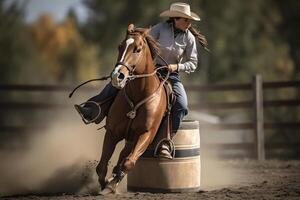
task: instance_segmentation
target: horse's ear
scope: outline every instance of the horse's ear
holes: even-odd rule
[[[134,32],[134,25],[133,24],[130,24],[128,25],[127,34],[133,33],[131,32]]]
[[[146,28],[143,32],[143,36],[146,37],[150,31],[150,28]]]

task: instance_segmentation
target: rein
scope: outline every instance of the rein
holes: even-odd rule
[[[131,111],[127,113],[127,116],[131,119],[127,128],[127,133],[133,119],[135,118],[137,109],[145,103],[156,96],[158,91],[160,90],[160,89],[168,79],[170,74],[170,72],[169,70],[166,76],[160,83],[157,89],[150,95],[139,102],[135,105],[134,105],[133,101],[129,98],[126,92],[126,85],[124,88],[124,95],[126,99],[132,110]],[[157,71],[163,68],[167,68],[168,64],[159,54],[157,55],[165,62],[167,66],[162,66],[155,69],[154,72],[147,74],[136,75],[132,75],[133,78],[129,79],[132,80],[138,78],[140,78],[149,77],[154,75],[158,72]]]
[[[169,65],[167,61],[159,54],[156,55],[167,65],[165,66],[157,67],[153,72],[148,74],[144,74],[132,75],[128,76],[128,78],[130,81],[133,80],[137,78],[143,78],[152,76],[156,74],[158,70],[165,68],[169,68],[167,66]],[[125,63],[119,62],[120,63],[116,63],[124,66],[128,69],[131,68],[131,69],[135,69],[128,65],[125,65]],[[168,72],[167,76],[166,81],[169,77],[170,72],[168,70]]]
[[[128,78],[130,81],[138,78],[144,78],[152,76],[156,74],[158,70],[165,68],[167,68],[166,66],[162,66],[157,68],[153,71],[154,72],[148,74],[144,74],[132,75],[128,76]]]
[[[69,98],[71,98],[76,90],[82,86],[90,82],[97,81],[107,80],[108,79],[112,77],[110,76],[106,76],[99,78],[95,79],[91,79],[80,84],[72,90],[73,91],[69,94]]]

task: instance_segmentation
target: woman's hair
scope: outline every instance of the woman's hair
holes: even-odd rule
[[[208,47],[208,43],[206,37],[198,30],[192,25],[191,25],[189,29],[192,34],[193,34],[196,39],[201,45],[205,50],[209,51]],[[174,23],[172,24],[176,23],[174,21],[175,19],[179,19],[181,17],[172,17],[167,20],[167,23]]]
[[[189,29],[191,32],[195,37],[199,43],[203,46],[205,50],[209,51],[208,47],[208,43],[206,37],[198,30],[191,25]]]

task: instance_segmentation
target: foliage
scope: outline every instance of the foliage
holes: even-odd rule
[[[24,12],[24,5],[19,6],[16,1],[12,2],[9,6],[5,6],[5,1],[0,1],[0,48],[0,72],[1,82],[3,83],[11,81],[16,82],[18,81],[17,77],[19,76],[22,71],[21,65],[31,62],[27,59],[32,57],[32,50],[30,47],[30,43],[28,39],[28,35],[24,34],[25,25],[23,20]]]
[[[76,17],[70,9],[69,16],[61,23],[54,22],[51,16],[46,14],[40,17],[37,21],[32,24],[26,24],[24,21],[26,0],[23,5],[14,0],[8,4],[7,1],[0,1],[0,74],[2,83],[18,83],[23,84],[46,83],[69,82],[80,81],[96,77],[100,72],[99,48],[92,44],[86,42],[80,33],[77,24]],[[32,77],[32,74],[39,74],[39,76]]]
[[[279,28],[284,19],[281,10],[281,4],[288,5],[285,3],[280,3],[270,0],[263,1],[259,0],[248,1],[230,0],[223,1],[219,0],[211,1],[206,0],[188,1],[195,12],[199,13],[203,21],[199,23],[201,29],[208,38],[211,52],[208,57],[206,52],[201,51],[199,66],[200,70],[193,74],[187,81],[202,82],[199,77],[212,83],[250,80],[252,76],[260,72],[266,80],[275,80],[279,78],[282,80],[289,80],[295,73],[295,61],[290,54],[291,48],[290,44],[282,37]],[[134,23],[140,26],[146,27],[154,24],[161,20],[158,16],[160,12],[166,9],[172,1],[139,1],[129,0],[125,1],[107,0],[98,1],[94,0],[85,0],[84,3],[90,9],[91,13],[88,23],[84,26],[83,31],[84,35],[91,40],[98,42],[105,51],[102,55],[105,64],[113,65],[116,57],[116,48],[117,44],[122,38],[127,25],[130,23]],[[293,7],[293,1],[291,0],[289,7]]]
[[[169,6],[167,1],[159,1],[147,0],[141,1],[123,0],[125,1],[107,0],[98,1],[92,0],[85,0],[84,3],[90,10],[91,15],[89,17],[87,23],[83,25],[81,29],[83,33],[87,39],[99,44],[103,50],[101,56],[103,62],[102,68],[108,73],[110,72],[116,61],[117,53],[117,48],[118,44],[123,38],[126,32],[125,31],[129,23],[133,23],[137,26],[144,27],[149,27],[155,24],[156,20],[154,20],[158,14],[161,7],[165,7]]]
[[[51,16],[49,15],[42,15],[30,28],[33,42],[38,50],[43,61],[44,65],[47,69],[49,76],[53,78],[55,82],[81,80],[93,76],[98,73],[97,69],[99,61],[97,58],[98,54],[97,49],[93,45],[89,45],[83,40],[76,27],[74,19],[70,17],[60,24],[55,24]],[[85,68],[86,72],[81,69]]]

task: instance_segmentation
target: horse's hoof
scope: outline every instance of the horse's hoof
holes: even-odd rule
[[[107,187],[103,189],[99,194],[104,196],[105,195],[111,194],[115,194],[115,191],[111,188],[109,187]]]

